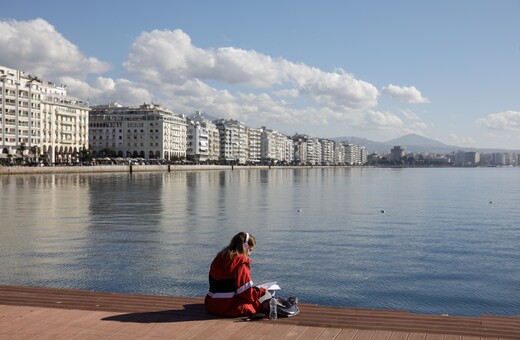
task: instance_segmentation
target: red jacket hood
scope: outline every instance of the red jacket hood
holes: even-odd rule
[[[219,254],[218,253],[211,265],[210,272],[211,275],[214,279],[219,280],[234,277],[234,273],[238,266],[245,264],[250,265],[251,261],[246,255],[241,254],[237,254],[233,256],[231,260],[227,257],[224,257]]]

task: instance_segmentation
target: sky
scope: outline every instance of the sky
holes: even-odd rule
[[[360,1],[327,0],[197,1],[119,1],[21,0],[1,2],[0,11],[0,65],[22,70],[54,83],[67,85],[69,95],[90,101],[91,106],[117,102],[127,107],[154,102],[180,114],[190,115],[198,110],[219,118],[237,119],[252,127],[265,127],[287,134],[302,133],[321,138],[352,136],[383,142],[412,133],[461,147],[520,149],[520,0]]]

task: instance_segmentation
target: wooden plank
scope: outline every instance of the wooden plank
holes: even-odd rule
[[[341,328],[326,328],[319,336],[317,339],[323,340],[326,339],[336,339],[336,338],[342,330]]]
[[[323,333],[324,329],[325,328],[315,327],[307,327],[307,330],[302,335],[299,340],[312,340],[316,339]]]
[[[449,335],[449,334],[444,336],[444,340],[462,340],[462,336],[458,335]]]
[[[354,336],[352,339],[353,340],[362,340],[371,339],[375,332],[376,331],[370,330],[359,330]]]
[[[392,332],[391,336],[390,336],[389,340],[406,340],[408,337],[409,333],[407,332]]]
[[[427,334],[423,333],[410,333],[408,337],[408,340],[425,340]]]
[[[182,298],[178,297],[111,293],[64,289],[24,287],[0,285],[0,334],[6,334],[6,329],[13,329],[13,324],[20,328],[28,319],[34,322],[58,325],[68,323],[73,326],[83,323],[93,325],[100,331],[117,332],[119,327],[126,325],[130,332],[136,334],[155,332],[154,324],[173,323],[172,327],[182,333],[189,332],[192,324],[202,320],[204,327],[214,326],[204,331],[197,328],[191,336],[208,334],[219,335],[232,334],[240,336],[250,331],[250,335],[261,337],[273,330],[267,324],[275,324],[280,329],[292,330],[287,336],[292,337],[299,333],[301,337],[315,333],[317,337],[334,337],[349,334],[344,329],[358,330],[364,334],[368,331],[375,331],[374,336],[378,339],[390,334],[389,340],[402,339],[402,334],[408,334],[412,337],[421,338],[422,334],[428,334],[431,339],[437,338],[443,334],[459,340],[471,337],[486,337],[490,339],[520,339],[520,316],[497,316],[465,317],[415,314],[403,311],[377,310],[330,307],[307,304],[300,304],[301,312],[296,318],[281,318],[272,323],[266,320],[255,322],[259,325],[240,327],[241,319],[226,319],[240,324],[235,325],[227,323],[219,329],[219,323],[213,324],[219,319],[207,313],[203,305],[203,298]],[[94,312],[85,316],[80,311],[89,310]],[[59,310],[69,310],[64,314]],[[45,321],[40,317],[45,314]],[[339,329],[335,335],[330,335]]]
[[[392,332],[390,331],[376,331],[372,337],[371,340],[389,340],[392,334]]]

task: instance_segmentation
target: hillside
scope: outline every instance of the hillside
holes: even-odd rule
[[[351,137],[337,137],[332,139],[339,142],[347,141],[354,144],[366,146],[369,153],[389,153],[394,146],[400,146],[404,148],[405,152],[430,153],[449,153],[461,150],[467,151],[475,149],[471,148],[464,148],[445,144],[436,140],[414,134],[410,134],[384,142],[380,142],[372,141],[367,139],[350,136]]]

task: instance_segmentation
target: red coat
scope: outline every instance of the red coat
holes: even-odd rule
[[[246,255],[238,254],[231,259],[217,255],[211,265],[209,275],[210,285],[210,289],[205,299],[205,306],[208,312],[220,316],[234,317],[241,316],[248,316],[262,311],[261,305],[258,300],[265,293],[265,289],[253,287],[253,284],[250,273],[250,266],[251,260]]]

